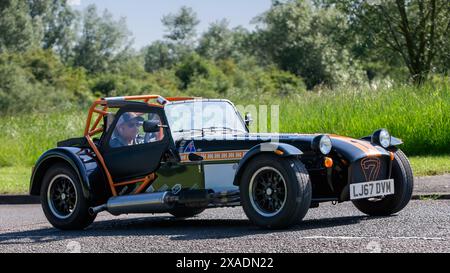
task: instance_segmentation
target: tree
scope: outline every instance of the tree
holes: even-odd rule
[[[35,26],[29,14],[29,8],[26,2],[19,0],[4,0],[0,2],[0,53],[6,50],[23,52],[37,45],[39,38],[35,31]]]
[[[55,0],[29,0],[25,1],[11,0],[5,0],[0,3],[0,47],[7,50],[23,52],[33,47],[47,49],[53,49],[62,56],[64,60],[69,56],[74,40],[74,25],[76,19],[76,15],[67,4],[66,0],[57,1]]]
[[[315,85],[326,85],[331,86],[344,83],[358,82],[363,79],[361,70],[358,63],[353,60],[345,43],[341,43],[343,32],[347,27],[344,14],[333,8],[317,9],[308,2],[303,0],[293,0],[289,1],[274,1],[271,9],[254,20],[258,23],[256,32],[253,36],[253,48],[256,53],[266,64],[275,63],[280,68],[303,78],[308,88],[312,89]]]
[[[171,45],[166,42],[162,41],[157,41],[151,44],[145,51],[145,70],[148,72],[153,72],[160,69],[170,67],[174,62],[174,58],[172,53]]]
[[[351,24],[372,34],[377,47],[387,49],[400,55],[409,71],[410,76],[415,84],[422,84],[426,79],[430,71],[435,68],[434,63],[438,59],[444,58],[449,53],[442,50],[445,49],[448,42],[448,33],[450,29],[450,1],[446,0],[414,0],[376,1],[349,0],[345,1],[325,1],[334,4],[348,14]]]
[[[170,14],[163,16],[162,20],[161,20],[165,28],[164,41],[157,41],[148,46],[145,53],[145,70],[148,72],[153,72],[160,69],[170,67],[184,58],[192,54],[194,47],[194,39],[196,35],[196,28],[199,23],[196,13],[190,8],[184,6],[175,14]]]
[[[61,0],[57,1],[53,0],[28,0],[29,10],[32,21],[40,21],[41,27],[42,37],[40,42],[43,49],[53,49],[61,56],[63,60],[68,60],[72,51],[76,37],[76,23],[78,19],[76,12],[74,12],[68,4],[66,0]]]
[[[163,24],[166,29],[166,33],[165,38],[166,38],[176,43],[182,44],[187,46],[192,42],[196,35],[196,28],[200,22],[197,17],[197,14],[189,7],[184,6],[175,14],[171,14],[165,15],[162,19]]]
[[[98,15],[96,6],[91,5],[84,11],[83,18],[83,22],[82,31],[74,50],[75,55],[74,60],[74,65],[83,67],[91,73],[96,73],[114,70],[120,61],[127,57],[127,52],[131,45],[130,37],[130,33],[127,28],[125,19],[122,18],[116,22],[111,14],[106,9],[101,17]]]
[[[203,33],[199,41],[197,51],[200,55],[210,59],[217,60],[221,60],[231,58],[237,59],[242,57],[243,52],[242,48],[244,40],[248,34],[246,30],[240,27],[233,29],[229,29],[229,23],[226,19],[219,21],[211,24],[207,31]]]

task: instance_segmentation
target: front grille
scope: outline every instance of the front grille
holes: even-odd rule
[[[383,157],[367,157],[369,158],[364,158],[360,160],[353,163],[351,168],[352,170],[350,173],[351,177],[350,178],[351,183],[357,183],[374,181],[388,179],[389,173],[389,158]]]

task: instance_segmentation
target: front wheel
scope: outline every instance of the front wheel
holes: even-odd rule
[[[90,206],[89,202],[82,193],[82,188],[78,176],[71,167],[65,164],[55,164],[45,174],[41,188],[41,202],[44,213],[49,222],[55,227],[62,230],[80,230],[85,228],[91,224],[96,217],[89,214],[88,210]]]
[[[395,158],[392,167],[392,178],[394,179],[395,189],[395,194],[380,199],[370,200],[355,200],[353,203],[357,209],[366,214],[372,216],[388,216],[399,212],[406,207],[412,198],[414,182],[413,172],[409,161],[406,156],[400,149],[395,152]]]
[[[286,228],[293,224],[300,222],[306,214],[311,204],[312,189],[308,173],[304,165],[298,159],[292,158],[281,158],[268,154],[264,154],[258,156],[249,162],[242,176],[240,187],[241,201],[244,211],[251,222],[261,227],[275,229]]]

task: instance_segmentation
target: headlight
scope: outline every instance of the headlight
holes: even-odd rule
[[[322,154],[327,155],[331,152],[332,147],[332,143],[330,137],[328,136],[323,136],[320,141],[320,145],[319,146],[322,153]]]
[[[382,129],[375,132],[372,137],[372,142],[381,146],[384,148],[387,148],[391,146],[391,136],[389,132],[385,129]]]
[[[318,151],[320,151],[323,155],[327,155],[331,152],[332,148],[332,143],[330,137],[326,135],[322,135],[313,139],[312,144],[312,146],[313,150]]]

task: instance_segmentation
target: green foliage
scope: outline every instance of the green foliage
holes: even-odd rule
[[[364,43],[369,52],[376,52],[372,49],[388,52],[397,59],[401,59],[409,71],[410,78],[416,83],[422,84],[426,79],[429,73],[434,69],[447,72],[448,65],[439,61],[448,57],[448,51],[450,19],[450,2],[446,0],[417,0],[407,1],[403,0],[389,1],[321,0],[325,3],[335,5],[347,15],[351,25],[352,30],[349,34],[356,37],[359,48],[364,50]]]
[[[194,39],[196,35],[196,28],[199,23],[196,13],[190,8],[184,6],[175,14],[169,14],[165,16],[161,20],[165,28],[165,41],[155,41],[146,48],[144,49],[145,53],[145,70],[148,72],[154,72],[160,69],[172,68],[176,64],[185,59],[190,57],[194,50]]]
[[[220,60],[233,58],[235,60],[242,58],[245,53],[243,49],[248,33],[245,29],[239,27],[232,29],[229,28],[229,23],[226,19],[210,24],[209,29],[201,36],[197,50],[200,55],[206,58],[214,60]]]
[[[75,42],[76,36],[75,30],[77,15],[68,4],[66,0],[59,1],[49,0],[28,0],[29,10],[29,14],[32,20],[39,23],[39,32],[41,33],[40,42],[43,49],[53,49],[61,56],[63,60],[67,61],[70,56],[72,48],[72,44]]]
[[[347,27],[344,14],[333,8],[315,10],[307,1],[299,0],[282,3],[276,2],[269,11],[258,18],[259,28],[254,38],[254,46],[258,51],[262,60],[267,55],[280,69],[289,71],[305,79],[308,88],[312,89],[315,85],[337,86],[341,84],[348,84],[359,83],[364,80],[363,72],[358,63],[352,60],[347,48],[338,42]]]
[[[29,7],[25,1],[17,0],[2,0],[0,4],[0,53],[7,50],[14,51],[25,51],[35,46],[38,40],[35,31],[36,27],[33,23],[32,19],[29,15]]]
[[[145,93],[145,87],[147,83],[146,79],[140,80],[132,78],[120,74],[106,73],[105,74],[101,74],[95,77],[90,80],[90,87],[92,91],[96,97],[107,97],[122,96],[132,94],[141,94]]]
[[[83,23],[82,34],[74,50],[74,65],[78,67],[82,67],[91,73],[97,73],[109,71],[114,71],[121,62],[122,58],[126,58],[127,51],[130,47],[130,43],[129,39],[130,33],[126,26],[125,19],[123,18],[116,22],[113,17],[109,12],[105,10],[102,16],[98,15],[96,6],[90,5],[85,11],[83,15]]]
[[[274,85],[274,92],[279,93],[275,95],[283,97],[295,96],[297,94],[302,93],[306,90],[306,86],[304,82],[297,76],[291,73],[274,68],[270,69],[270,78]]]
[[[166,29],[166,38],[175,42],[187,45],[195,37],[196,33],[196,27],[200,22],[197,17],[197,15],[190,7],[182,6],[178,13],[174,14],[170,14],[165,16],[161,20]]]
[[[0,52],[4,51],[21,52],[34,48],[53,49],[66,60],[70,57],[73,42],[75,41],[75,21],[77,18],[76,13],[71,9],[66,0],[61,1],[45,0],[30,0],[26,1],[12,0],[4,0],[0,5]]]
[[[193,54],[194,55],[187,56],[179,65],[176,70],[175,75],[180,79],[181,83],[181,89],[187,89],[194,77],[200,77],[207,78],[209,74],[208,63],[197,55]]]
[[[166,68],[170,68],[175,62],[175,58],[171,52],[172,44],[160,41],[156,41],[146,48],[145,53],[145,70],[148,72],[153,72],[162,69]]]
[[[4,113],[25,112],[41,111],[45,110],[48,111],[55,107],[62,108],[74,107],[71,104],[80,105],[85,105],[86,101],[93,99],[86,83],[86,77],[84,71],[66,67],[60,62],[59,58],[50,51],[36,50],[21,54],[4,53],[0,55],[0,112]]]
[[[245,98],[259,99],[261,102],[269,100],[272,96],[283,97],[288,97],[305,91],[305,85],[301,79],[289,72],[282,71],[273,66],[265,67],[261,67],[251,58],[247,58],[241,59],[238,63],[231,59],[219,60],[217,61],[207,60],[194,53],[184,58],[176,67],[171,70],[178,79],[179,83],[178,89],[183,93],[194,96],[211,98],[218,97],[224,97],[241,100]]]

